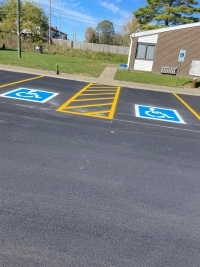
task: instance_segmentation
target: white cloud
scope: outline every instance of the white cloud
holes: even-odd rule
[[[98,21],[97,18],[92,17],[91,15],[87,15],[86,12],[83,12],[83,8],[80,6],[80,2],[72,1],[74,0],[67,1],[59,0],[43,0],[42,3],[42,7],[43,5],[48,16],[48,14],[50,7],[50,1],[51,1],[51,8],[52,12],[54,12],[62,14],[62,16],[67,18],[72,21],[77,21],[96,25]],[[41,0],[35,0],[35,2],[41,3]]]
[[[106,1],[100,1],[99,4],[103,7],[109,10],[114,14],[116,14],[116,13],[120,15],[121,17],[125,18],[130,17],[131,13],[131,12],[124,10],[123,10],[114,3],[110,3]],[[117,0],[116,4],[117,3],[121,1],[122,0]]]
[[[77,3],[73,3],[72,6],[75,7],[80,6],[80,2],[75,2]]]

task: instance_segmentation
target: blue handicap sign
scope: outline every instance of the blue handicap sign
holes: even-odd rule
[[[135,109],[136,117],[140,117],[142,118],[158,120],[172,122],[177,123],[181,123],[186,124],[176,110],[160,108],[159,107],[155,107],[139,105],[135,105]]]
[[[18,89],[11,91],[8,92],[0,95],[0,96],[17,99],[23,100],[36,102],[43,103],[44,103],[52,98],[57,95],[59,94],[57,93],[46,91],[37,90],[26,88],[18,88]]]
[[[184,61],[186,54],[186,50],[180,50],[178,60],[178,62],[184,62]]]

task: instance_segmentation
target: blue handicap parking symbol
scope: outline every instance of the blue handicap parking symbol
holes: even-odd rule
[[[0,96],[17,99],[29,101],[39,102],[40,103],[44,103],[52,98],[57,95],[59,94],[57,93],[46,91],[37,90],[26,88],[19,88],[17,89],[0,95]]]
[[[160,108],[159,107],[155,107],[139,105],[135,105],[135,109],[136,117],[139,117],[149,119],[159,120],[171,122],[177,123],[181,123],[186,124],[176,110]]]

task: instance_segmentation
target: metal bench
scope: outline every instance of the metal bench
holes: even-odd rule
[[[178,68],[177,67],[163,66],[161,69],[161,73],[165,74],[169,74],[176,75],[177,70]]]

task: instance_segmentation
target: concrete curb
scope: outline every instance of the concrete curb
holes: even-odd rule
[[[189,95],[200,96],[200,88],[180,88],[176,87],[162,86],[150,84],[146,84],[130,82],[125,81],[113,80],[114,75],[117,70],[117,68],[110,67],[106,67],[104,71],[98,78],[86,76],[82,76],[64,73],[56,74],[56,72],[37,69],[27,68],[9,65],[6,65],[0,64],[0,70],[10,71],[23,73],[27,73],[31,74],[48,76],[50,77],[57,78],[73,80],[85,82],[90,82],[114,86],[128,87],[128,88],[144,90],[158,91],[160,92],[175,93]]]

